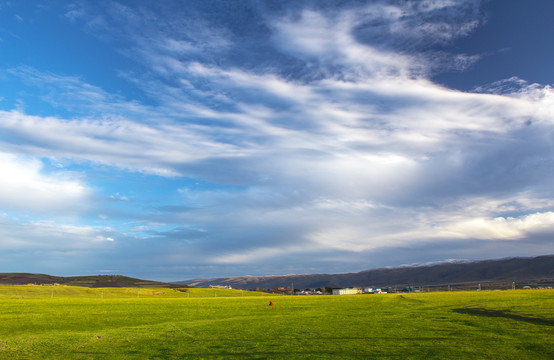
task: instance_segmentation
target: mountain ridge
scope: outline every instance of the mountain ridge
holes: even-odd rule
[[[501,259],[452,261],[436,264],[412,266],[385,267],[352,273],[330,274],[306,274],[226,277],[207,279],[196,279],[174,282],[176,284],[199,287],[207,287],[211,285],[221,285],[244,289],[261,288],[267,289],[293,286],[299,288],[366,286],[434,286],[454,284],[462,284],[482,282],[495,282],[500,283],[528,281],[554,280],[554,255],[544,255],[535,257],[514,257]]]
[[[34,273],[0,273],[0,284],[9,285],[25,285],[29,284],[40,285],[51,285],[55,284],[69,286],[79,286],[95,288],[100,287],[130,287],[171,288],[182,287],[184,286],[171,283],[162,282],[138,279],[120,275],[102,275],[80,276],[68,276],[68,277]]]

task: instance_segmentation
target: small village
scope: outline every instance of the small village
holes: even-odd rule
[[[324,288],[317,288],[313,289],[307,288],[303,290],[296,288],[292,289],[287,287],[272,288],[270,289],[258,288],[248,289],[252,291],[267,292],[276,294],[291,295],[346,295],[369,294],[405,293],[414,292],[421,292],[421,289],[409,288],[404,288],[400,289],[396,288],[384,288],[362,287],[334,288],[328,286]],[[210,288],[225,289],[232,289],[232,285],[210,285]]]

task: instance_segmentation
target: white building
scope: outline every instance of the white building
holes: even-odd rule
[[[356,288],[344,288],[342,289],[333,289],[332,292],[333,295],[344,295],[357,294],[361,293],[360,289]]]

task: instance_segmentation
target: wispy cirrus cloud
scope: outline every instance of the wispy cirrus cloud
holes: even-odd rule
[[[362,74],[373,77],[399,77],[424,76],[431,72],[448,69],[463,70],[479,59],[480,54],[456,54],[445,51],[442,47],[457,38],[466,36],[475,30],[480,24],[480,1],[428,1],[396,3],[383,1],[365,5],[356,5],[339,12],[322,8],[311,8],[285,16],[278,20],[272,22],[274,33],[272,38],[277,47],[291,54],[316,63],[325,68],[324,73],[329,74],[335,72],[347,77]]]

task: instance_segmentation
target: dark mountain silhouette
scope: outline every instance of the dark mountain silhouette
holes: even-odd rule
[[[235,288],[249,289],[258,288],[268,289],[282,287],[289,288],[293,283],[295,288],[303,289],[310,288],[364,286],[382,287],[391,286],[409,287],[414,286],[437,286],[458,285],[482,283],[498,284],[546,281],[550,283],[554,281],[554,255],[548,255],[530,258],[519,257],[495,260],[473,261],[462,261],[447,262],[429,265],[407,266],[392,268],[382,268],[355,273],[335,274],[323,274],[268,276],[247,276],[189,280],[176,282],[178,284],[200,287],[207,287],[211,285],[230,285]]]
[[[20,285],[33,284],[37,285],[56,284],[72,286],[94,287],[128,287],[171,288],[182,287],[183,285],[172,284],[168,283],[137,279],[119,275],[76,276],[66,277],[47,275],[43,274],[23,273],[0,273],[0,284],[15,285]]]

